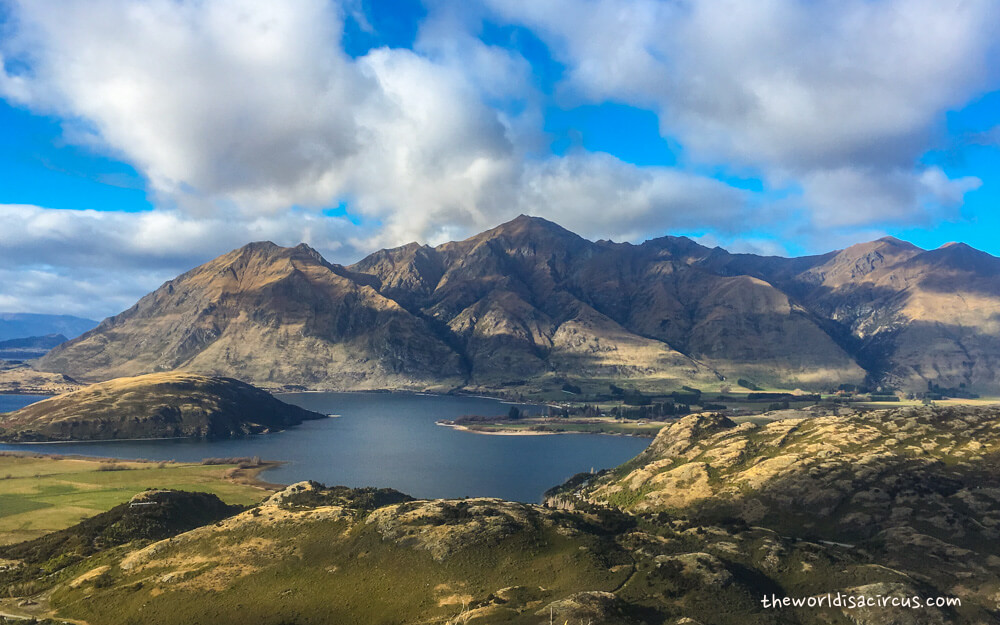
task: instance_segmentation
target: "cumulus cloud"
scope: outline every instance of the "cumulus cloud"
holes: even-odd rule
[[[341,19],[333,5],[317,0],[287,4],[228,0],[208,3],[157,1],[139,3],[112,0],[16,2],[16,34],[5,42],[7,56],[24,59],[30,69],[25,75],[6,78],[6,96],[31,108],[53,111],[79,123],[94,138],[141,167],[158,192],[183,198],[227,197],[252,210],[282,209],[295,204],[326,203],[335,187],[324,176],[359,149],[354,113],[376,91],[375,81],[353,68],[339,49]]]
[[[941,181],[942,171],[918,167],[917,160],[942,130],[943,112],[958,107],[997,80],[995,55],[1000,16],[991,0],[942,3],[935,0],[821,0],[815,3],[798,0],[692,0],[684,3],[655,0],[557,0],[541,3],[524,0],[488,0],[499,17],[528,25],[543,37],[569,69],[562,95],[570,101],[624,100],[660,111],[663,134],[678,138],[693,159],[713,163],[733,163],[759,169],[774,186],[805,185],[804,203],[820,224],[861,222],[899,222],[923,213],[927,199],[951,208],[961,203],[961,191],[975,187],[975,180]],[[874,193],[866,212],[859,211],[857,194],[831,192],[840,181],[855,190]]]
[[[0,262],[8,267],[18,264],[35,266],[111,268],[117,266],[133,267],[140,270],[185,269],[251,241],[270,240],[283,245],[294,245],[304,241],[334,259],[357,253],[344,246],[345,234],[357,230],[348,220],[322,216],[303,211],[294,211],[274,216],[262,216],[252,219],[233,220],[224,215],[213,217],[192,216],[176,210],[163,210],[132,213],[85,210],[50,209],[27,205],[0,205]]]
[[[805,172],[801,178],[805,203],[815,211],[815,224],[821,227],[860,226],[874,221],[919,224],[930,224],[950,207],[960,205],[966,192],[977,189],[982,183],[977,177],[964,177],[951,179],[938,167],[929,167],[919,172],[897,169],[862,168],[845,166],[834,169],[819,169]]]
[[[33,312],[59,312],[103,317],[124,310],[144,294],[186,270],[250,241],[271,240],[281,245],[310,244],[332,261],[352,261],[360,254],[342,242],[358,229],[345,219],[326,217],[303,211],[236,220],[220,215],[215,217],[193,216],[174,209],[133,213],[86,210],[49,209],[28,205],[0,205],[0,309]]]
[[[712,224],[722,232],[731,232],[743,228],[756,216],[745,208],[750,201],[746,193],[717,181],[665,168],[635,168],[607,154],[578,153],[566,158],[549,159],[533,164],[525,173],[521,210],[530,213],[533,206],[545,206],[545,214],[558,223],[584,236],[622,240],[640,240],[668,225],[670,229],[690,229]]]
[[[49,110],[75,121],[99,143],[141,167],[164,204],[202,215],[235,208],[248,215],[274,214],[292,207],[321,208],[349,196],[353,210],[383,224],[369,245],[399,244],[414,239],[433,240],[445,232],[472,232],[523,211],[544,214],[551,199],[524,185],[534,179],[524,155],[538,145],[540,116],[527,62],[517,54],[486,44],[454,27],[442,12],[425,24],[416,51],[380,48],[359,59],[348,58],[339,46],[344,16],[339,5],[321,0],[281,3],[224,0],[210,3],[157,0],[139,3],[123,0],[17,1],[17,28],[3,50],[9,58],[22,58],[31,70],[20,75],[7,71],[0,84],[8,98],[37,110]],[[652,174],[661,185],[692,185],[672,192],[687,199],[712,185],[695,177]],[[645,211],[660,211],[663,226],[669,225],[671,207],[647,200]],[[518,114],[490,104],[518,102]],[[655,221],[653,214],[636,215],[643,222]],[[521,117],[530,119],[536,129],[528,131]]]

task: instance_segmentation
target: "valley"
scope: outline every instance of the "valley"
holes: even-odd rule
[[[295,0],[0,0],[0,625],[1000,625],[1000,0]]]

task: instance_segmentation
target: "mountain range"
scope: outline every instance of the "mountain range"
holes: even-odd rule
[[[269,242],[251,243],[182,274],[85,334],[59,346],[37,362],[37,368],[90,382],[173,369],[227,376],[268,387],[323,389],[557,390],[570,384],[606,390],[609,382],[622,381],[641,389],[674,389],[685,384],[717,387],[743,380],[768,387],[825,389],[845,384],[906,391],[940,388],[992,394],[1000,392],[1000,259],[957,242],[929,251],[890,237],[820,255],[795,258],[735,254],[681,237],[662,237],[639,244],[589,241],[545,219],[524,216],[465,240],[432,247],[415,243],[376,252],[349,267],[331,263],[305,244],[286,249]]]
[[[95,327],[99,323],[93,320],[69,315],[59,315],[26,313],[0,312],[0,341],[59,334],[64,335],[69,338],[74,338]]]
[[[42,336],[35,336],[4,340],[0,340],[0,359],[10,360],[38,358],[46,353],[52,348],[67,340],[67,336],[60,334],[50,334]]]

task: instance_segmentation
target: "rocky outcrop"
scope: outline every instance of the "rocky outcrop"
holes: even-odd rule
[[[742,625],[746,624],[859,622],[880,625],[915,622],[990,623],[990,613],[971,599],[960,614],[931,608],[917,612],[907,608],[844,610],[837,607],[764,609],[760,598],[843,593],[892,596],[933,595],[944,590],[912,579],[908,573],[874,565],[842,547],[786,538],[765,528],[704,524],[666,517],[632,517],[608,508],[574,514],[494,499],[399,501],[371,508],[365,489],[329,488],[308,481],[290,487],[249,510],[151,544],[144,540],[79,563],[69,574],[44,577],[59,615],[111,624],[139,621],[153,625],[179,622],[230,625],[245,622],[248,612],[278,622],[533,624],[554,622],[626,625],[646,623]]]
[[[995,547],[1000,539],[1000,407],[910,407],[839,416],[825,416],[781,420],[764,425],[738,424],[714,415],[691,415],[662,430],[648,450],[625,466],[548,495],[554,500],[571,502],[579,509],[588,503],[621,507],[643,515],[665,514],[694,523],[736,522],[771,529],[779,534],[854,550],[886,567],[907,572],[911,583],[935,585],[950,594],[988,603],[1000,579],[1000,551]],[[851,612],[861,622],[881,622],[880,610]],[[897,622],[949,622],[946,612],[922,620]]]

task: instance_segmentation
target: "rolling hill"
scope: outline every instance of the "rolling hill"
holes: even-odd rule
[[[1000,556],[995,547],[1000,536],[1000,483],[996,473],[1000,439],[998,407],[914,407],[780,420],[764,425],[738,424],[720,414],[694,414],[662,429],[650,447],[630,462],[598,475],[582,475],[547,493],[548,505],[569,509],[588,509],[590,505],[609,506],[640,515],[655,515],[696,524],[738,523],[855,550],[887,570],[905,571],[911,582],[935,586],[943,593],[962,597],[964,603],[989,606],[1000,584]],[[995,622],[995,614],[981,622]]]
[[[280,401],[266,392],[237,380],[174,372],[109,380],[38,402],[16,411],[0,415],[0,439],[15,442],[190,437],[206,437],[221,438],[281,429],[324,416]]]

